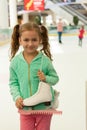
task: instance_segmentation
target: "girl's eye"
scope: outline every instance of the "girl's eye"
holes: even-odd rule
[[[27,42],[30,40],[26,38],[26,39],[23,40]]]
[[[35,38],[32,39],[33,43],[34,42],[38,40]]]
[[[31,40],[27,38],[23,40],[26,42],[27,42],[31,41],[34,42],[38,40],[35,38],[31,39]]]

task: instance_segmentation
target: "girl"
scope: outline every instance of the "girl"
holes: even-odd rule
[[[37,24],[33,23],[26,23],[20,26],[18,25],[16,25],[13,30],[11,46],[11,55],[10,74],[10,78],[9,83],[10,87],[10,91],[16,106],[18,109],[22,109],[23,111],[32,110],[44,110],[48,108],[48,104],[50,109],[51,107],[51,105],[49,104],[41,103],[37,105],[29,107],[23,105],[23,100],[33,95],[37,92],[39,81],[41,80],[50,84],[52,95],[52,100],[54,97],[54,92],[52,88],[52,85],[55,85],[58,81],[59,79],[57,74],[53,66],[51,61],[52,59],[49,46],[48,39],[47,29],[43,26],[38,26]],[[52,114],[51,115],[47,114],[34,114],[26,115],[20,114],[20,130],[50,130],[50,125]],[[23,51],[16,55],[20,45],[23,47]],[[40,71],[40,69],[42,57],[43,57],[42,71]],[[38,49],[40,46],[40,52],[39,49]],[[41,47],[42,45],[42,49]]]
[[[79,40],[79,46],[82,46],[82,42],[84,33],[85,33],[84,26],[80,26],[82,27],[79,29],[79,36],[78,34]]]

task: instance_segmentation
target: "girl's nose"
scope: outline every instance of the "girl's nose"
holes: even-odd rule
[[[30,45],[31,47],[32,43],[31,39],[28,43],[29,47]]]

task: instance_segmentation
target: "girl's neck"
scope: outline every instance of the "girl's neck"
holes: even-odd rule
[[[23,51],[23,55],[25,59],[28,63],[29,65],[33,59],[37,56],[39,52],[37,50],[36,52],[29,54],[28,54],[24,52]]]

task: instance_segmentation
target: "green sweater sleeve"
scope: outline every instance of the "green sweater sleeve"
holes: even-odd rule
[[[51,85],[55,85],[59,80],[59,78],[55,69],[51,61],[49,59],[48,63],[49,61],[48,66],[48,71],[46,77],[46,82],[47,82]]]
[[[14,101],[16,101],[17,98],[21,97],[20,94],[19,86],[18,79],[16,73],[12,67],[10,65],[10,76],[9,80],[10,92],[12,96]]]

